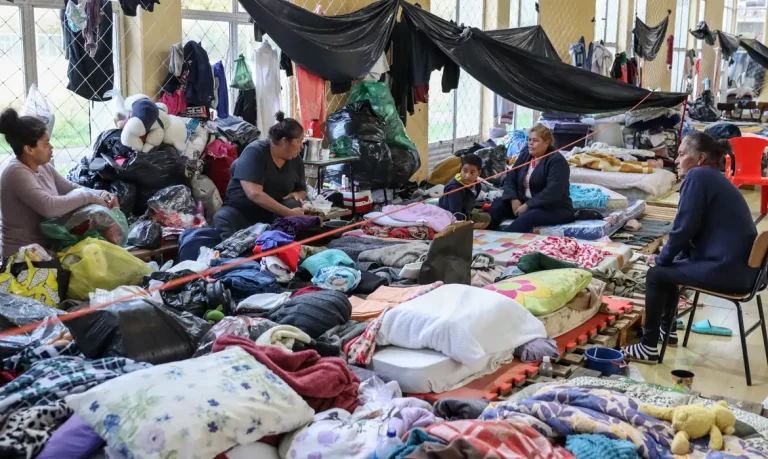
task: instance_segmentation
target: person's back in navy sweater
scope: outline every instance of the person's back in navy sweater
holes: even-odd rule
[[[646,276],[646,319],[641,343],[623,348],[628,359],[648,362],[658,360],[657,343],[666,331],[669,312],[678,305],[680,289],[682,285],[724,293],[747,293],[754,286],[759,270],[748,266],[749,257],[757,232],[749,207],[737,188],[724,177],[719,167],[731,146],[725,141],[718,141],[701,131],[686,136],[681,144],[676,161],[679,176],[683,178],[677,215],[667,243]],[[676,332],[671,332],[668,343],[675,345],[677,341]]]

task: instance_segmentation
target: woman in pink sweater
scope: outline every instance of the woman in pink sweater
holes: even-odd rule
[[[10,161],[0,175],[0,221],[2,248],[0,255],[3,260],[13,255],[23,246],[34,243],[47,247],[48,241],[41,231],[39,226],[42,220],[60,216],[86,205],[95,204],[113,207],[118,204],[115,196],[106,192],[78,193],[69,193],[80,187],[63,178],[50,163],[53,151],[45,123],[40,119],[29,116],[20,116],[14,109],[8,108],[0,116],[0,132],[11,147],[16,157]]]

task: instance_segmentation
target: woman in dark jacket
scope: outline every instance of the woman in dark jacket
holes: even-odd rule
[[[720,164],[731,149],[727,140],[716,140],[704,132],[694,132],[686,136],[681,144],[676,160],[679,178],[683,178],[677,215],[667,243],[646,275],[646,318],[641,342],[624,348],[624,352],[628,359],[648,363],[656,363],[658,359],[657,344],[669,324],[664,324],[672,308],[678,308],[680,284],[724,293],[741,294],[749,292],[755,284],[759,270],[747,265],[757,232],[749,207],[737,188],[724,177],[720,170]],[[673,328],[667,344],[677,345],[676,332]]]
[[[529,131],[527,148],[522,151],[515,162],[515,167],[533,161],[529,164],[514,170],[505,175],[504,192],[501,198],[495,200],[490,207],[491,222],[489,229],[497,229],[504,219],[514,218],[513,222],[501,231],[524,233],[530,232],[535,227],[570,223],[574,221],[574,211],[569,192],[570,168],[564,157],[558,153],[545,156],[554,150],[554,138],[552,132],[544,125],[538,124]]]

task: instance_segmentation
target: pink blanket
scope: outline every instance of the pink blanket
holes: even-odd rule
[[[599,264],[605,257],[611,255],[611,253],[602,251],[590,244],[580,244],[575,239],[551,236],[544,239],[532,242],[510,256],[510,262],[515,263],[523,256],[530,253],[540,252],[559,260],[575,263],[581,268],[593,268]]]
[[[437,232],[443,231],[444,229],[455,221],[454,216],[448,211],[434,205],[429,205],[421,203],[412,206],[392,205],[383,206],[382,212],[395,220],[405,222],[424,222],[426,226]]]

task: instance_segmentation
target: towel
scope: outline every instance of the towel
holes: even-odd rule
[[[297,339],[300,343],[309,344],[312,340],[307,334],[295,327],[288,325],[279,325],[271,328],[257,338],[255,344],[262,346],[273,346],[282,349],[283,351],[291,353]]]
[[[321,357],[315,350],[306,350],[292,353],[288,353],[276,347],[258,345],[247,338],[228,335],[218,337],[213,346],[213,352],[219,352],[230,346],[240,347],[269,369],[296,392],[317,412],[325,411],[334,408],[339,408],[352,412],[361,404],[358,400],[359,380],[348,368],[342,359],[335,357]]]

